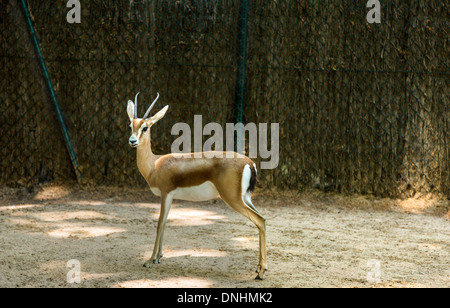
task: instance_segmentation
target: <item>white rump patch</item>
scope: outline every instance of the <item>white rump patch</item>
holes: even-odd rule
[[[250,185],[251,174],[251,170],[250,165],[245,165],[243,172],[241,186],[242,184],[242,199],[245,205],[247,206],[253,210],[257,213],[259,212],[257,210],[252,203],[251,198],[251,193],[247,191]],[[256,166],[254,163],[255,170],[256,172]]]
[[[245,165],[242,176],[241,187],[242,185],[242,196],[244,200],[245,193],[246,194],[250,184],[251,174],[251,170],[250,165]]]

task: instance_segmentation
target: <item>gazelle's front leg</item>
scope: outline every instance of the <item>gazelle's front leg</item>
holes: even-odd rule
[[[160,259],[162,255],[162,249],[163,235],[166,224],[167,218],[171,207],[172,201],[172,195],[168,194],[162,193],[161,198],[161,204],[160,215],[158,223],[157,232],[153,253],[151,258],[145,262],[144,266],[149,268],[152,263],[158,264]]]

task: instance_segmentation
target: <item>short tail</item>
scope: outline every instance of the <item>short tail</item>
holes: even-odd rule
[[[248,186],[247,192],[252,193],[255,189],[257,181],[257,173],[256,166],[254,163],[253,166],[250,166],[251,171],[251,175],[249,183],[249,188]]]

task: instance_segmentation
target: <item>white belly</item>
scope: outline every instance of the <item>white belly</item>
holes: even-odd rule
[[[204,201],[213,199],[217,198],[219,194],[216,188],[212,182],[207,181],[202,184],[197,186],[178,188],[174,192],[174,199],[178,199],[192,201]]]
[[[202,184],[197,186],[185,187],[180,187],[169,193],[172,194],[174,199],[177,199],[191,201],[204,201],[213,199],[218,198],[219,194],[216,188],[212,182],[207,181]],[[150,187],[151,191],[157,196],[161,196],[160,190],[158,188],[154,188]]]

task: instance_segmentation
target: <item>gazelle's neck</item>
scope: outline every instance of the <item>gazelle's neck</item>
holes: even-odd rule
[[[151,144],[150,140],[147,140],[147,142],[141,146],[137,147],[137,162],[138,168],[143,177],[148,181],[150,177],[150,175],[153,171],[155,168],[155,162],[157,158],[153,153],[151,149]]]

